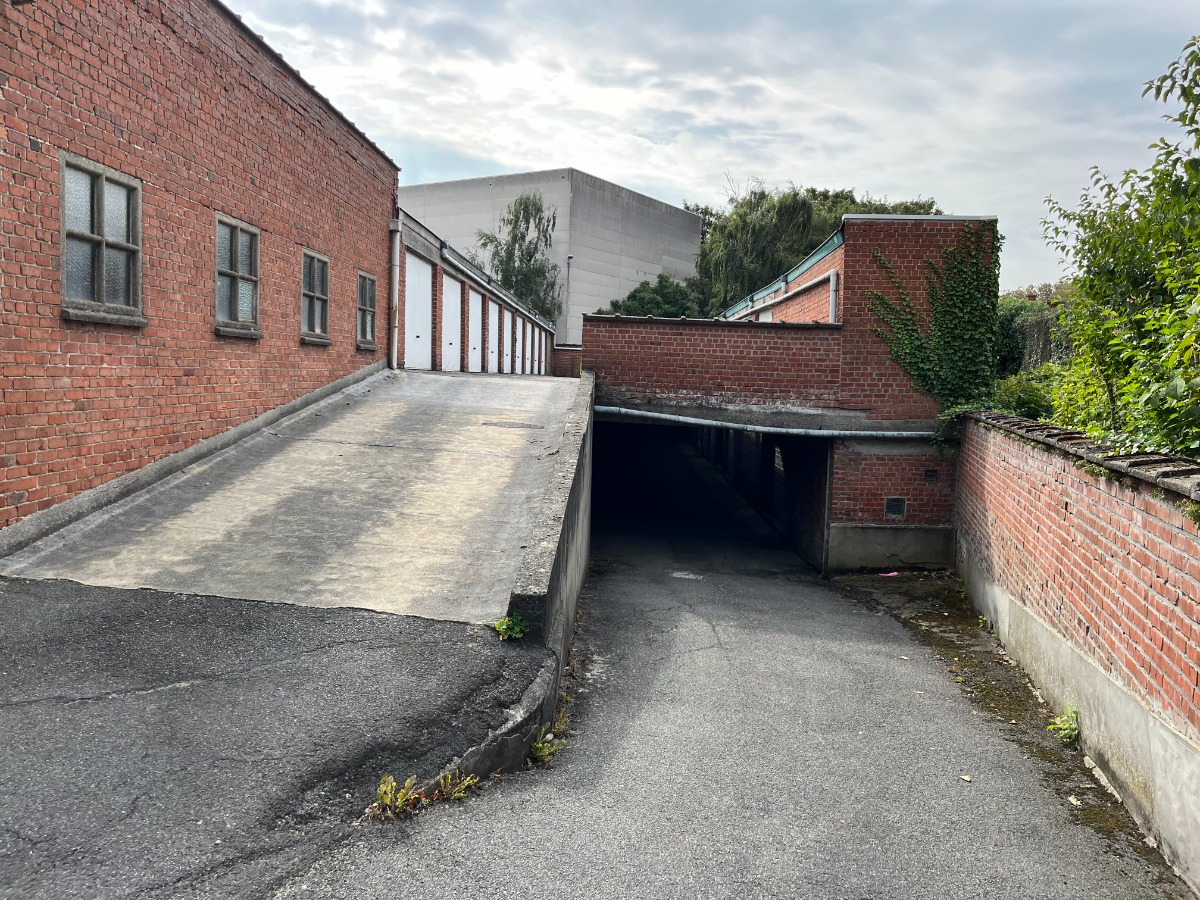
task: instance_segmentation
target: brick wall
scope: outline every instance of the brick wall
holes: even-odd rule
[[[964,227],[991,226],[995,223],[967,223],[960,219],[893,219],[844,221],[844,244],[786,286],[790,291],[835,269],[840,272],[838,295],[839,323],[812,331],[813,323],[829,319],[829,285],[826,281],[772,308],[773,323],[689,321],[584,316],[584,368],[594,368],[600,393],[615,398],[649,398],[680,403],[712,402],[830,407],[866,412],[869,419],[931,420],[941,411],[938,403],[918,392],[907,374],[892,360],[888,346],[871,331],[880,322],[868,308],[866,292],[875,289],[895,298],[896,291],[875,253],[888,259],[908,291],[917,314],[927,313],[926,279],[928,258],[940,263],[944,249],[957,243]],[[789,332],[807,322],[810,330]]]
[[[877,250],[889,261],[910,294],[914,310],[923,315],[929,310],[925,290],[927,270],[926,258],[941,264],[943,248],[956,244],[966,222],[950,219],[918,220],[849,220],[843,222],[844,260],[839,294],[840,320],[844,323],[842,389],[845,407],[870,410],[870,416],[903,419],[929,419],[936,416],[940,407],[934,400],[916,392],[907,374],[891,358],[889,348],[871,330],[879,319],[868,309],[866,291],[875,289],[894,299],[899,299],[887,273],[874,255]]]
[[[610,401],[725,402],[755,405],[789,404],[798,406],[829,407],[838,405],[840,378],[840,330],[838,326],[666,320],[604,316],[584,316],[583,368],[595,370],[599,397]]]
[[[0,404],[0,527],[242,422],[385,357],[387,344],[388,222],[393,214],[395,170],[391,163],[229,15],[204,0],[146,0],[140,3],[40,0],[28,5],[0,4],[0,169],[6,201],[0,208]],[[141,180],[141,294],[146,326],[138,328],[65,320],[61,317],[60,154],[65,151]],[[259,340],[215,335],[215,219],[218,212],[259,228]],[[299,344],[301,259],[304,248],[330,259],[329,347]],[[355,349],[357,275],[360,271],[377,278],[377,351]]]
[[[548,347],[549,358],[548,367],[548,373],[558,377],[579,377],[582,370],[582,347]]]
[[[830,521],[839,524],[942,526],[951,523],[953,513],[956,477],[956,460],[933,451],[921,452],[915,447],[906,452],[864,452],[855,441],[836,441],[834,445]],[[885,501],[889,498],[905,498],[904,516],[890,517],[885,514]]]
[[[1200,736],[1200,529],[1174,505],[1180,496],[1153,490],[1154,485],[1100,478],[1076,468],[1076,459],[1058,450],[1034,446],[974,423],[967,427],[962,445],[956,521],[958,537],[989,576],[1050,629],[1088,657],[1110,677],[1195,742]]]
[[[780,303],[773,308],[773,321],[800,322],[829,322],[829,282],[826,280],[801,292],[794,297]],[[833,271],[841,273],[844,267],[844,245],[835,248],[828,256],[787,284],[786,293],[795,290],[799,287]]]

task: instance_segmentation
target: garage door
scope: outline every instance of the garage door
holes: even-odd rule
[[[433,266],[410,252],[406,254],[405,303],[405,368],[428,370],[432,368],[432,310]]]

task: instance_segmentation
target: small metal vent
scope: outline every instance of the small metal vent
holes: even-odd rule
[[[924,479],[925,483],[936,483],[939,479],[939,470],[935,468],[924,469]]]
[[[886,498],[884,513],[886,518],[903,518],[906,513],[906,498]]]

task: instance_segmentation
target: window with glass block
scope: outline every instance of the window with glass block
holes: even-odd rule
[[[218,219],[216,247],[217,253],[217,319],[219,323],[250,327],[257,325],[258,315],[259,234],[256,229],[234,220]]]
[[[63,300],[66,305],[104,305],[135,314],[140,306],[139,262],[140,246],[139,221],[139,182],[101,166],[73,157],[63,166]]]

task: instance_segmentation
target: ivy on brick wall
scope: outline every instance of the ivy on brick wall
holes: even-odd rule
[[[909,292],[897,274],[893,265],[878,249],[873,254],[888,275],[896,294],[896,300],[877,290],[866,290],[869,308],[883,324],[871,326],[874,333],[887,344],[894,359],[911,378],[917,389],[950,409],[984,403],[991,397],[997,377],[999,262],[1002,239],[992,223],[966,223],[956,244],[945,248],[941,264],[927,258],[926,291],[929,309],[927,317],[914,309]]]

